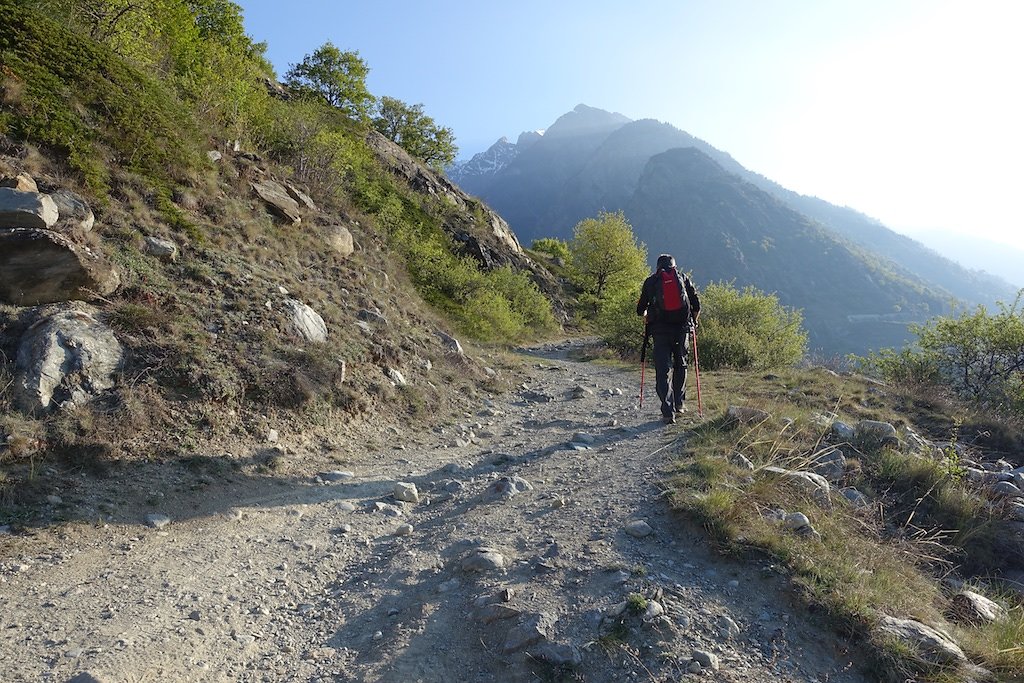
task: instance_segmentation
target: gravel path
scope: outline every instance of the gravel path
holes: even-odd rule
[[[229,491],[185,514],[165,500],[169,524],[78,524],[0,540],[0,680],[7,681],[82,681],[669,681],[710,679],[724,681],[862,681],[843,642],[800,610],[782,578],[769,567],[733,564],[708,552],[701,533],[671,511],[660,496],[659,481],[697,418],[690,413],[677,426],[662,426],[655,406],[636,411],[636,377],[616,369],[567,360],[565,343],[528,351],[528,378],[522,387],[469,414],[455,427],[395,439],[395,451],[368,453],[335,481],[267,480],[238,499]],[[396,482],[415,484],[416,492],[396,490]]]

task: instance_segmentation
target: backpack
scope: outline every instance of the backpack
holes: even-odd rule
[[[657,319],[664,321],[683,321],[689,317],[689,301],[679,274],[674,268],[659,270],[655,275],[654,288],[654,303],[658,314]]]

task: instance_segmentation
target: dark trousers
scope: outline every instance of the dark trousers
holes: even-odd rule
[[[661,401],[662,414],[666,416],[670,415],[674,407],[681,406],[686,397],[687,345],[687,330],[681,329],[678,333],[653,335],[653,352],[656,375],[656,392]],[[672,374],[672,394],[669,396],[669,372],[671,368]]]

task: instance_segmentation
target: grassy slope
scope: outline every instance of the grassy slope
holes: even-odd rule
[[[350,442],[368,417],[380,431],[386,423],[441,420],[482,392],[501,390],[501,381],[486,377],[481,364],[449,354],[435,332],[468,330],[465,301],[446,301],[442,293],[424,292],[405,266],[406,252],[397,247],[411,236],[485,292],[490,280],[473,262],[460,259],[441,228],[450,221],[466,227],[481,223],[478,215],[453,216],[454,208],[416,192],[381,165],[365,145],[362,129],[324,113],[316,119],[332,122],[331,139],[346,166],[320,187],[303,185],[320,206],[295,226],[280,223],[252,193],[249,182],[267,176],[298,180],[282,153],[265,158],[228,152],[218,164],[206,161],[205,151],[217,146],[218,130],[194,114],[167,84],[122,61],[113,51],[13,2],[0,0],[5,23],[0,33],[0,152],[6,166],[33,174],[45,192],[62,186],[83,194],[97,213],[97,226],[86,239],[120,269],[123,284],[115,294],[91,301],[129,352],[119,387],[100,404],[55,415],[30,417],[13,411],[10,382],[19,339],[34,312],[0,304],[0,442],[0,520],[32,521],[33,509],[20,506],[59,488],[61,477],[88,467],[103,473],[113,461],[183,459],[228,450],[236,455],[265,443],[270,426],[287,423],[292,448],[307,450],[310,469]],[[283,305],[286,296],[308,303],[324,317],[330,335],[326,345],[304,343],[292,333]],[[354,235],[357,251],[346,259],[328,246],[325,227],[344,224]],[[181,258],[171,263],[145,253],[145,236],[169,238],[181,246]],[[283,130],[308,108],[267,100],[265,109],[279,118],[264,125]],[[388,320],[368,333],[355,324],[362,309],[379,309]],[[502,287],[519,296],[526,278],[501,275]],[[398,368],[410,383],[396,387],[386,373]]]
[[[891,642],[873,639],[872,628],[882,614],[915,618],[931,624],[946,624],[951,592],[944,579],[961,578],[981,592],[999,597],[999,585],[988,580],[1002,570],[1004,558],[995,553],[1001,523],[993,509],[962,476],[962,461],[949,444],[951,440],[971,444],[965,457],[989,460],[1001,455],[993,446],[1004,446],[1021,437],[994,431],[992,421],[952,402],[851,377],[838,377],[821,368],[760,375],[724,372],[710,373],[703,379],[709,420],[696,430],[681,452],[671,486],[674,503],[704,526],[723,551],[752,558],[768,554],[788,570],[805,601],[828,612],[840,631],[870,639],[878,655],[878,674],[895,681],[918,676],[928,680],[945,680],[954,674],[935,670],[923,673],[911,653]],[[851,459],[841,486],[855,486],[871,498],[872,507],[858,512],[834,492],[831,506],[767,474],[763,468],[772,464],[789,469],[808,469],[815,455],[829,449],[829,429],[818,416],[832,413],[850,425],[861,419],[889,420],[904,434],[908,427],[947,449],[926,459],[892,449],[843,445]],[[1017,606],[1006,624],[975,628],[947,625],[972,660],[992,670],[1002,681],[1024,676],[1024,610]],[[770,509],[804,512],[821,535],[821,542],[804,539],[764,516]],[[762,424],[730,427],[723,418],[729,403],[766,409],[773,417]],[[754,473],[734,464],[734,453],[742,453],[754,463]],[[1019,602],[1003,595],[1012,606]]]

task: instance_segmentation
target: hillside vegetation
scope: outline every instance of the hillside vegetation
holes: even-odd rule
[[[525,255],[503,221],[378,131],[369,118],[353,117],[314,92],[294,94],[277,84],[260,46],[245,35],[240,8],[230,2],[162,0],[148,4],[2,1],[0,5],[0,175],[30,174],[42,193],[70,193],[96,225],[58,223],[46,239],[92,257],[119,285],[103,291],[88,288],[38,302],[18,298],[0,304],[0,457],[5,470],[0,488],[5,504],[31,499],[51,484],[38,476],[39,461],[102,467],[113,458],[184,457],[228,444],[265,443],[287,417],[290,432],[302,434],[303,445],[330,454],[362,420],[436,419],[483,388],[501,385],[450,336],[510,343],[558,332],[553,306],[540,288],[557,297],[557,282]],[[16,384],[25,374],[18,358],[26,330],[65,307],[110,327],[124,348],[113,389],[100,400],[59,411],[17,410]],[[310,337],[295,322],[304,316],[324,329]],[[283,198],[266,199],[266,188],[278,188]]]

